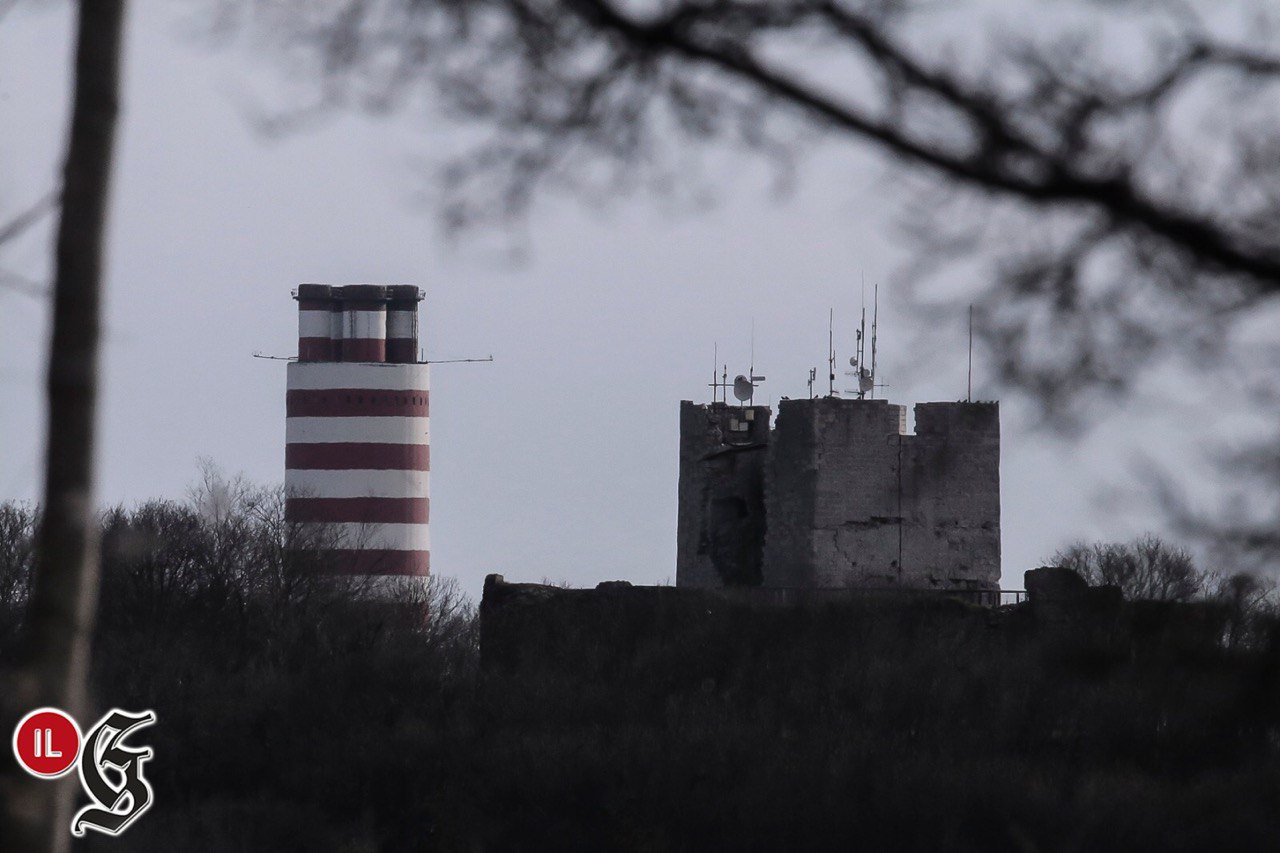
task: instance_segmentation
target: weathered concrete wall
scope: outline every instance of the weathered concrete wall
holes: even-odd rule
[[[758,406],[748,429],[737,406],[682,404],[680,502],[677,583],[682,586],[717,587],[726,583],[781,588],[904,587],[927,589],[998,589],[1000,577],[999,409],[996,403],[924,403],[916,406],[916,434],[905,434],[905,408],[882,400],[821,398],[782,401],[772,436],[767,429],[769,410]]]
[[[998,403],[919,403],[915,408],[915,435],[905,437],[903,456],[904,574],[912,586],[998,588],[1001,568],[1000,501],[1000,440]]]
[[[902,435],[902,408],[882,400],[820,399],[783,401],[766,468],[766,517],[768,522],[763,565],[764,586],[788,587],[903,586],[922,588],[998,588],[1000,574],[999,433],[998,405],[987,403],[929,403],[916,406],[917,434]]]
[[[900,582],[899,553],[898,441],[902,408],[882,400],[817,399],[784,401],[780,406],[778,426],[767,467],[766,515],[769,523],[765,549],[764,576],[766,585],[824,587],[895,585]]]
[[[716,587],[727,585],[759,585],[761,577],[761,561],[765,527],[764,486],[764,465],[770,434],[771,409],[762,406],[746,407],[716,403],[705,406],[682,400],[680,418],[680,471],[678,491],[677,586]]]
[[[765,507],[767,523],[762,568],[763,586],[786,588],[811,588],[816,586],[811,530],[818,485],[818,454],[816,448],[817,435],[812,406],[801,405],[812,401],[786,400],[780,402],[777,423],[765,465]]]

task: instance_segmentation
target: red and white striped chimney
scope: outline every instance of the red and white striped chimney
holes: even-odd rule
[[[418,361],[418,303],[423,298],[420,290],[415,286],[393,286],[388,288],[388,304],[386,326],[386,340],[385,361],[395,363],[412,363]]]
[[[386,583],[426,578],[429,570],[429,365],[416,363],[417,306],[423,295],[416,287],[301,285],[296,296],[299,306],[299,360],[288,365],[286,428],[286,518],[301,525],[306,541],[323,552],[334,572],[377,577]],[[336,316],[342,319],[326,342],[321,332],[324,315]],[[388,321],[396,324],[388,349]]]

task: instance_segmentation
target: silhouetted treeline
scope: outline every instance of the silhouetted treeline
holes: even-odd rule
[[[103,584],[93,675],[98,706],[156,710],[159,723],[138,737],[156,750],[149,768],[157,803],[121,840],[91,839],[83,848],[145,850],[954,850],[1272,850],[1280,837],[1280,638],[1274,618],[1228,602],[1106,602],[1075,617],[1022,607],[994,611],[954,601],[873,599],[799,608],[764,608],[726,601],[699,609],[690,597],[658,622],[597,604],[525,611],[516,624],[529,654],[480,669],[474,608],[439,580],[420,599],[370,604],[360,590],[317,581],[292,552],[276,495],[235,488],[184,503],[155,502],[107,513],[103,520]],[[0,508],[0,589],[4,596],[0,659],[7,663],[20,602],[31,514],[11,505]]]

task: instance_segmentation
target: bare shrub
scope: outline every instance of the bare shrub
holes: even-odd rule
[[[0,607],[19,607],[25,603],[28,594],[33,564],[34,538],[38,517],[34,508],[28,504],[16,502],[5,502],[0,505]]]
[[[1213,580],[1212,574],[1197,567],[1191,554],[1186,549],[1168,544],[1150,533],[1128,543],[1073,543],[1055,553],[1051,559],[1052,564],[1077,571],[1091,586],[1110,585],[1120,587],[1126,598],[1168,601],[1186,601],[1208,594]]]

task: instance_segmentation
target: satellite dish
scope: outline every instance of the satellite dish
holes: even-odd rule
[[[860,371],[859,380],[859,391],[863,393],[872,391],[874,387],[874,379],[869,370],[864,368]]]
[[[849,358],[849,365],[853,367],[858,367],[858,360],[856,356]]]
[[[735,377],[733,385],[733,391],[735,398],[741,402],[749,401],[753,396],[754,386],[750,379],[746,376],[740,374]]]

